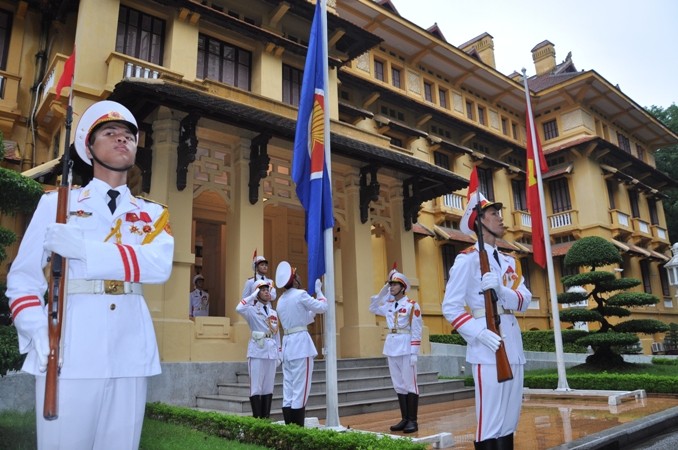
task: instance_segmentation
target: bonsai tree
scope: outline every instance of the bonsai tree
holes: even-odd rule
[[[678,324],[674,323],[669,323],[669,329],[664,338],[664,345],[666,354],[671,355],[678,354]]]
[[[0,167],[0,215],[12,215],[18,213],[30,214],[34,211],[43,192],[42,186],[37,182],[14,171]],[[6,375],[7,371],[20,368],[23,360],[18,351],[18,341],[16,331],[11,322],[7,297],[5,296],[6,284],[0,279],[0,376]],[[17,238],[16,234],[10,230],[0,226],[0,264],[4,263],[7,258],[6,248],[14,243]],[[5,151],[1,133],[0,136],[0,161],[3,160]]]
[[[572,323],[578,322],[595,323],[599,325],[598,330],[578,339],[577,344],[592,347],[594,353],[585,359],[587,364],[605,367],[621,366],[625,362],[617,349],[640,344],[636,333],[644,333],[651,334],[668,330],[668,325],[656,320],[640,319],[617,321],[613,325],[608,318],[623,318],[631,315],[629,308],[642,307],[658,303],[659,299],[655,296],[647,293],[628,290],[641,284],[640,280],[632,278],[617,278],[616,273],[596,269],[622,263],[622,258],[614,245],[601,237],[586,237],[574,243],[565,256],[565,265],[569,268],[586,268],[590,270],[561,278],[567,292],[558,295],[558,304],[572,304],[585,301],[590,305],[593,300],[593,306],[589,309],[571,308],[560,312],[560,321]]]

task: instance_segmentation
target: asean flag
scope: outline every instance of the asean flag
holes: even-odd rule
[[[292,178],[296,185],[296,193],[305,211],[305,235],[308,253],[308,274],[307,285],[309,294],[315,294],[315,280],[325,274],[325,256],[324,231],[334,227],[332,196],[328,166],[330,154],[329,143],[329,117],[327,111],[327,80],[328,66],[325,18],[319,1],[316,6],[310,37],[303,77],[295,136],[292,166]]]

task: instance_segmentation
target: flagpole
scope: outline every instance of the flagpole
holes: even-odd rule
[[[527,109],[527,116],[528,118],[526,126],[530,128],[531,142],[534,153],[533,157],[535,166],[535,175],[537,182],[539,195],[541,219],[543,229],[544,245],[546,257],[549,291],[551,305],[558,377],[558,384],[557,391],[569,391],[570,389],[567,382],[565,369],[561,327],[559,315],[559,306],[558,306],[552,253],[545,207],[544,193],[541,169],[541,159],[538,153],[537,137],[534,125],[534,117],[532,111],[531,102],[525,68],[522,69]]]
[[[338,399],[337,363],[336,340],[336,318],[334,264],[334,243],[333,228],[329,228],[324,231],[324,244],[325,266],[326,271],[324,279],[324,285],[328,306],[325,316],[325,340],[326,390],[326,414],[325,427],[342,428],[339,420]],[[332,178],[331,165],[330,116],[329,109],[330,105],[329,96],[328,49],[327,20],[326,0],[318,0],[318,4],[321,9],[322,25],[323,73],[325,92],[324,137],[325,149],[325,159],[330,187]]]

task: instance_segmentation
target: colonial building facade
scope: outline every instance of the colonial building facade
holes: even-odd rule
[[[68,56],[77,48],[73,93],[74,123],[89,104],[102,99],[118,100],[132,110],[140,124],[139,154],[129,182],[134,191],[168,205],[176,243],[173,274],[168,284],[146,288],[163,361],[244,360],[249,327],[235,312],[255,249],[271,262],[271,271],[284,259],[305,275],[304,213],[296,197],[291,175],[292,146],[307,43],[314,5],[304,0],[272,1],[120,0],[0,1],[1,65],[0,127],[8,150],[4,164],[46,184],[54,184],[63,152],[68,88],[59,99],[54,90]],[[439,28],[421,29],[399,15],[390,1],[338,0],[330,3],[328,20],[332,167],[335,220],[334,240],[337,353],[340,358],[380,355],[384,328],[368,310],[370,296],[381,288],[394,261],[412,283],[411,297],[419,300],[425,319],[424,353],[431,333],[450,333],[451,327],[440,314],[445,283],[456,254],[474,241],[458,231],[471,169],[477,166],[484,195],[504,203],[503,215],[509,230],[501,246],[519,258],[535,298],[520,320],[524,329],[549,329],[552,325],[545,271],[531,262],[531,220],[525,204],[525,94],[519,74],[503,75],[494,68],[493,37],[486,33],[457,47],[447,42]],[[536,74],[529,79],[536,124],[550,168],[545,177],[546,203],[557,280],[567,273],[562,257],[579,237],[597,235],[613,241],[624,257],[623,275],[642,279],[641,289],[661,297],[658,306],[634,312],[637,316],[678,322],[678,309],[662,266],[668,259],[669,239],[661,202],[663,189],[676,183],[655,168],[653,150],[678,143],[678,137],[595,71],[577,71],[570,55],[558,64],[554,45],[546,40],[532,49]],[[210,316],[188,319],[188,295],[194,274],[203,273],[210,296]],[[2,222],[22,233],[25,219],[4,217]],[[312,328],[318,346],[322,348],[323,321],[319,317]],[[657,337],[643,337],[646,348]]]

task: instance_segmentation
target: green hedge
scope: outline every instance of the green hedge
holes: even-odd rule
[[[555,352],[555,341],[553,331],[524,331],[522,335],[524,350],[530,351]],[[582,330],[563,330],[562,333],[563,346],[564,352],[571,353],[587,353],[587,347],[579,345],[573,343],[578,339],[587,335],[589,332]],[[447,344],[466,345],[464,340],[457,332],[444,335],[438,334],[434,335],[430,335],[430,342]]]
[[[390,450],[426,450],[427,444],[414,444],[410,438],[396,439],[371,433],[357,432],[338,432],[330,430],[303,428],[293,425],[278,425],[265,420],[213,412],[196,411],[188,408],[176,407],[158,403],[148,403],[146,409],[146,417],[168,422],[192,427],[206,433],[241,442],[259,445],[280,450],[324,450],[328,449],[339,450],[352,450],[356,449],[371,450],[377,449]]]
[[[671,394],[678,393],[678,377],[641,374],[618,374],[602,372],[593,374],[567,374],[567,382],[570,388],[584,390],[599,390],[603,385],[606,390],[615,390],[632,391],[638,389],[643,389],[648,393]],[[526,374],[524,378],[524,386],[535,389],[556,389],[558,386],[558,374],[532,375]]]

